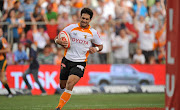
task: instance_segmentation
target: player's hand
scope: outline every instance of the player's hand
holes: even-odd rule
[[[90,54],[96,53],[97,51],[98,50],[94,47],[90,47],[89,50]]]
[[[64,40],[61,38],[59,39],[57,39],[56,43],[58,43],[60,45],[64,47],[68,45],[68,41]]]

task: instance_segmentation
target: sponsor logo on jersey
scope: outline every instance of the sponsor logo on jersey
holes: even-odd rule
[[[88,41],[87,41],[80,39],[72,38],[72,42],[74,42],[82,44],[88,45]]]
[[[82,72],[84,69],[85,68],[81,65],[77,65],[77,67],[81,69]]]

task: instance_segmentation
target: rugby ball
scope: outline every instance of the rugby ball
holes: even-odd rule
[[[68,41],[68,45],[63,47],[66,48],[70,48],[71,42],[71,40],[69,34],[65,31],[61,31],[58,36],[58,39],[61,39],[61,37],[63,41]]]

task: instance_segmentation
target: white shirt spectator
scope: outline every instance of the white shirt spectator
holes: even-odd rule
[[[136,62],[137,61],[141,63],[142,64],[146,63],[145,62],[145,56],[143,54],[139,55],[135,54],[133,57],[133,61]]]
[[[68,5],[59,5],[58,10],[58,14],[66,13],[70,14],[70,6]]]
[[[113,2],[110,0],[109,2],[104,5],[102,17],[106,19],[107,20],[109,16],[110,14],[114,20],[116,16],[115,11],[115,6],[114,2]]]
[[[107,34],[105,32],[104,34],[100,34],[101,37],[100,37],[102,41],[103,45],[103,49],[102,49],[101,53],[106,53],[110,52],[111,44],[110,46],[111,40]]]
[[[129,44],[130,38],[129,37],[131,36],[125,35],[127,36],[123,39],[119,36],[117,36],[114,40],[112,44],[112,46],[122,46],[122,48],[119,48],[114,51],[114,57],[118,59],[125,59],[129,58]]]
[[[41,49],[43,49],[47,43],[47,40],[49,40],[49,35],[45,32],[43,36],[40,32],[34,32],[33,34],[33,38],[36,43],[37,41],[37,47]]]
[[[143,22],[137,21],[136,24],[137,26],[136,27],[140,33],[141,32],[144,31],[145,26],[145,22]]]
[[[148,51],[152,51],[154,47],[155,39],[155,34],[153,30],[151,30],[150,33],[147,33],[143,31],[139,32],[139,37],[138,41],[140,42],[140,48],[143,50]]]

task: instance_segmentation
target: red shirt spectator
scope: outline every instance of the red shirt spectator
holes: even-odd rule
[[[138,38],[138,31],[134,28],[134,24],[130,24],[129,22],[126,22],[125,25],[128,29],[130,31],[136,34],[136,36],[129,42],[132,43],[136,43]]]
[[[46,24],[47,32],[49,36],[50,40],[55,40],[53,39],[57,36],[57,32],[58,26],[57,24],[52,25],[50,24]]]

